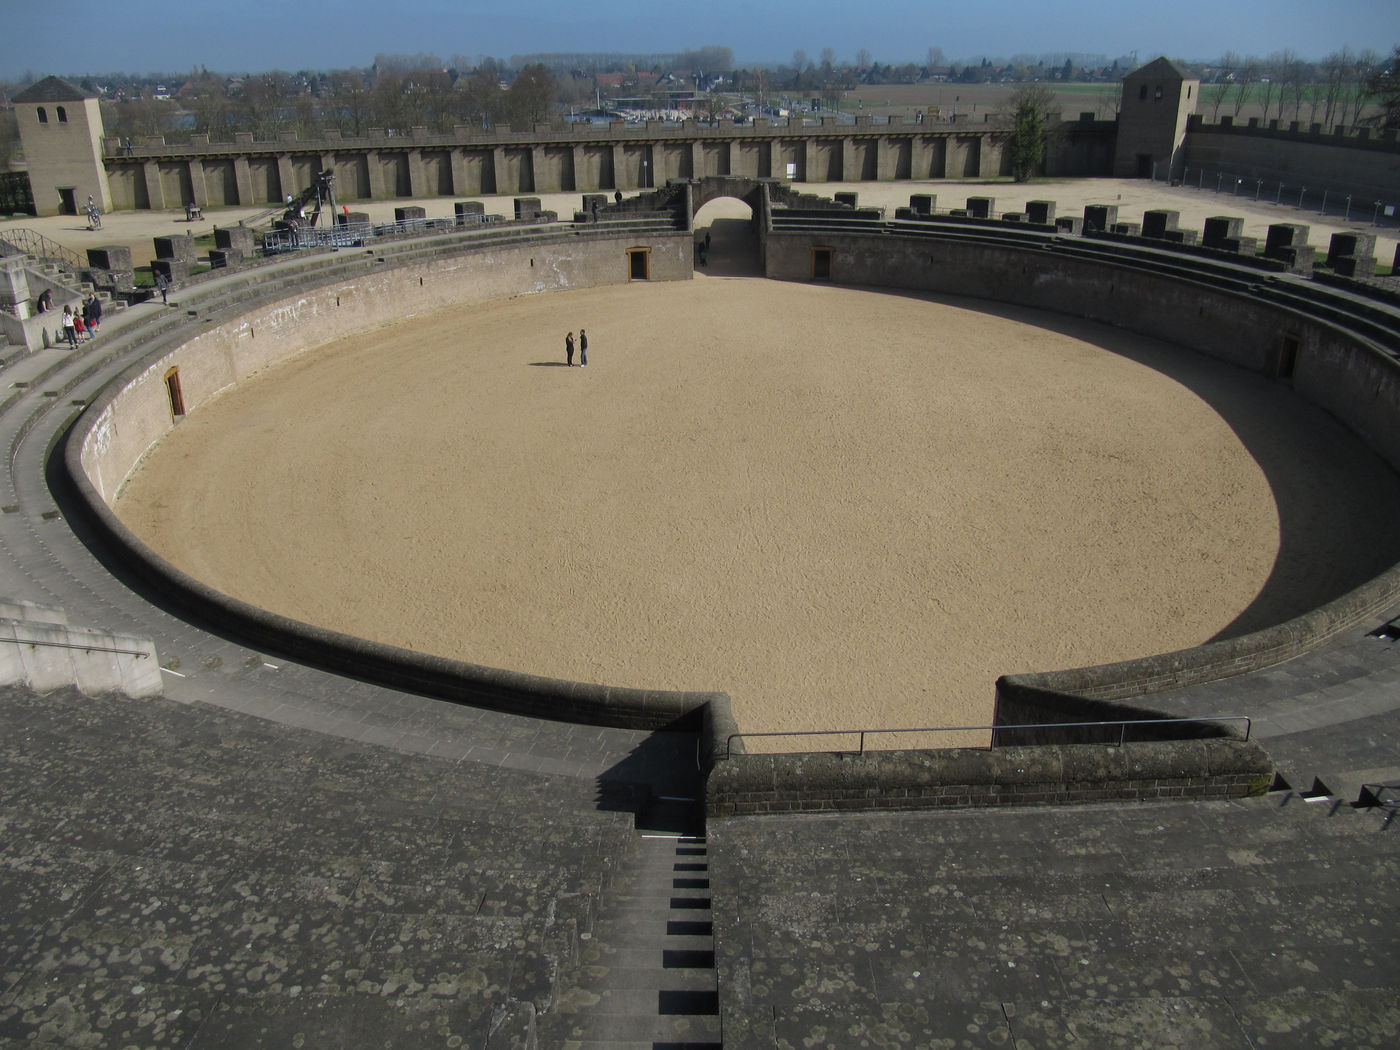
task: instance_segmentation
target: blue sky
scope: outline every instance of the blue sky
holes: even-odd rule
[[[827,46],[846,61],[864,47],[880,62],[924,61],[930,46],[939,46],[948,59],[1068,52],[1209,60],[1229,51],[1260,55],[1290,49],[1310,59],[1347,46],[1388,54],[1400,40],[1400,3],[1395,0],[1008,0],[786,0],[780,3],[734,0],[668,4],[654,0],[519,0],[513,3],[500,0],[299,0],[204,0],[126,4],[88,0],[0,0],[0,16],[7,42],[0,56],[0,78],[19,79],[27,72],[73,76],[105,72],[184,72],[200,65],[222,73],[368,66],[376,53],[490,56],[566,51],[670,52],[714,44],[730,47],[738,64],[789,62],[797,48],[816,60]]]

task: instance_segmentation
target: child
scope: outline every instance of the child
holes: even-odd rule
[[[72,315],[73,319],[73,324],[76,342],[79,343],[86,341],[86,326],[81,313],[75,310]]]

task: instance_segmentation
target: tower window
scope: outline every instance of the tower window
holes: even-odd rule
[[[46,110],[44,107],[38,107],[37,112],[38,120],[40,124],[48,124],[48,118]]]
[[[1145,101],[1147,97],[1147,84],[1140,85],[1139,98],[1140,101]]]
[[[1163,86],[1157,85],[1154,91],[1154,101],[1161,101],[1163,97]]]
[[[59,123],[66,123],[67,119],[66,110],[64,106],[57,106],[56,110]]]

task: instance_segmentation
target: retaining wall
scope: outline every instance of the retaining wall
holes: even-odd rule
[[[707,779],[706,806],[710,818],[774,813],[959,808],[979,806],[1193,798],[1236,798],[1266,793],[1273,779],[1273,764],[1256,744],[1232,738],[1104,745],[1003,747],[992,750],[894,751],[851,754],[736,755],[718,762]]]

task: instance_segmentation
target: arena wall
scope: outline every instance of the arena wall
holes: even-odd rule
[[[342,635],[266,612],[211,589],[165,562],[119,522],[108,506],[139,459],[182,419],[173,413],[169,380],[177,375],[186,414],[264,368],[340,337],[417,314],[505,297],[626,282],[628,250],[649,248],[651,280],[679,280],[691,277],[691,240],[687,231],[608,234],[563,231],[562,235],[473,251],[469,243],[451,239],[400,258],[371,251],[344,256],[330,267],[249,270],[215,299],[191,296],[190,308],[157,313],[150,322],[112,338],[130,340],[145,353],[84,411],[67,443],[64,462],[78,502],[105,541],[105,556],[120,561],[128,575],[201,620],[211,619],[268,651],[436,696],[542,717],[643,728],[698,727],[702,718],[730,726],[727,696],[711,693],[685,693],[584,685],[442,659]]]

